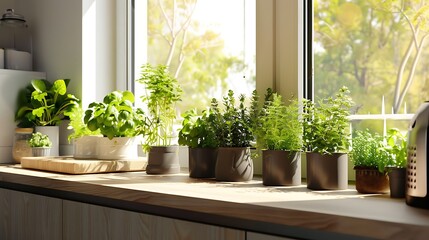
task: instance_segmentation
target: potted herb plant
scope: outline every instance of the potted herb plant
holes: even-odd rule
[[[263,114],[260,119],[261,124],[260,129],[263,134],[260,134],[258,141],[263,144],[258,144],[258,148],[262,148],[262,162],[263,166],[262,171],[263,185],[301,185],[301,161],[302,139],[302,123],[299,117],[299,105],[297,99],[291,100],[288,106],[283,102],[281,96],[274,92],[272,102],[267,105]]]
[[[80,106],[74,108],[68,115],[70,119],[68,129],[74,130],[68,137],[69,142],[73,141],[73,157],[76,159],[98,159],[98,145],[99,137],[101,137],[100,128],[95,131],[91,131],[84,122],[84,109]]]
[[[387,164],[387,170],[389,178],[390,186],[390,196],[393,198],[405,198],[405,191],[407,159],[407,140],[405,135],[400,132],[398,128],[393,128],[388,130],[386,140],[382,149],[388,157]]]
[[[21,91],[18,96],[18,108],[14,119],[18,122],[18,127],[35,127],[35,131],[47,134],[52,142],[52,147],[50,154],[54,156],[59,156],[59,124],[73,108],[78,106],[78,100],[74,95],[67,93],[67,87],[70,81],[69,79],[57,79],[53,84],[45,80],[38,79],[36,80],[32,80],[30,85]]]
[[[303,126],[304,132],[303,136],[304,146],[307,150],[306,156],[307,162],[307,188],[317,190],[329,190],[346,189],[348,185],[348,178],[347,174],[348,158],[347,154],[350,135],[348,131],[349,122],[347,118],[351,107],[353,103],[349,94],[349,90],[345,87],[340,88],[335,97],[320,100],[317,105],[313,102],[308,100],[304,100]]]
[[[160,65],[155,67],[149,64],[142,65],[141,78],[136,81],[143,84],[148,94],[142,97],[142,101],[147,104],[148,113],[148,117],[151,123],[150,130],[145,136],[145,141],[143,145],[144,152],[148,152],[148,164],[146,170],[147,174],[180,173],[180,168],[178,154],[178,145],[172,145],[172,140],[174,137],[173,125],[177,115],[175,107],[176,102],[180,101],[183,92],[177,80],[171,76],[166,66]]]
[[[44,134],[39,132],[35,132],[28,141],[29,145],[32,149],[33,155],[35,157],[45,156],[49,156],[50,148],[51,150],[52,143],[47,135]]]
[[[223,98],[224,112],[223,110],[222,114],[215,99],[212,102],[212,110],[216,117],[217,126],[219,127],[220,146],[218,152],[215,170],[215,176],[216,180],[225,181],[250,181],[253,177],[253,163],[250,151],[251,142],[254,138],[252,131],[252,123],[249,111],[248,110],[245,105],[245,95],[239,95],[239,103],[237,108],[235,101],[234,92],[230,89],[227,96]]]
[[[356,188],[359,193],[385,193],[389,192],[389,179],[387,175],[386,167],[388,163],[388,154],[383,149],[384,141],[385,143],[384,137],[376,133],[372,133],[367,129],[363,131],[359,130],[355,131],[352,141],[352,149],[350,153],[350,157],[353,163],[356,176]]]
[[[215,178],[215,170],[217,154],[219,143],[215,121],[216,117],[210,109],[203,111],[201,116],[197,116],[197,111],[194,109],[186,112],[183,116],[184,118],[182,123],[182,127],[179,132],[179,137],[178,141],[180,145],[185,145],[189,147],[189,173],[191,178]]]
[[[131,159],[137,157],[137,142],[135,137],[146,133],[148,128],[148,123],[146,118],[142,109],[138,108],[134,110],[133,105],[135,99],[133,93],[126,91],[113,91],[105,96],[102,102],[95,102],[91,103],[85,113],[84,122],[90,131],[99,131],[104,137],[99,139],[98,144],[98,159]]]

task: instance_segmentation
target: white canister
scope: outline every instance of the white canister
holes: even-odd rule
[[[19,51],[12,49],[6,49],[5,52],[5,64],[7,69],[19,70],[28,71],[32,71],[32,57],[31,53],[23,51]]]
[[[0,69],[4,69],[4,59],[5,59],[4,55],[4,51],[1,47],[0,49]]]

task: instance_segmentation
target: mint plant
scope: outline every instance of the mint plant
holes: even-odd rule
[[[216,117],[212,110],[210,109],[203,111],[201,116],[197,116],[197,111],[194,109],[188,111],[183,115],[184,119],[182,123],[182,127],[179,132],[179,138],[178,142],[180,145],[184,145],[188,146],[192,148],[215,148],[219,146],[219,138],[217,134],[216,123]]]
[[[347,87],[341,87],[334,98],[330,97],[326,99],[321,99],[317,105],[310,100],[304,99],[303,106],[304,110],[303,115],[303,127],[304,131],[303,138],[305,147],[308,151],[317,152],[323,154],[328,154],[342,152],[347,152],[350,138],[348,131],[349,122],[348,118],[353,102],[350,96],[349,97],[350,92]]]

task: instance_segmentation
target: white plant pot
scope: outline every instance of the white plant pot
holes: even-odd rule
[[[83,136],[73,140],[73,155],[75,159],[97,159],[98,157],[98,142],[100,137],[101,139],[101,136]]]
[[[49,156],[59,156],[59,126],[36,126],[35,128],[35,132],[39,132],[44,134],[48,136],[52,143],[52,145]]]
[[[50,152],[51,148],[45,147],[33,147],[32,150],[33,156],[35,157],[50,156]]]
[[[125,159],[133,159],[137,158],[137,140],[133,137],[117,137],[110,140],[106,137],[98,138],[98,159],[114,160]]]

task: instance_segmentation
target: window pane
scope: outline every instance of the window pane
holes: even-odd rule
[[[184,90],[184,94],[177,108],[182,112],[191,108],[203,109],[208,106],[212,97],[222,97],[229,89],[233,89],[236,94],[243,93],[250,97],[252,91],[255,87],[255,47],[256,41],[255,30],[256,4],[254,0],[148,0],[146,1],[135,1],[136,6],[135,19],[135,77],[140,78],[140,68],[143,63],[148,62],[154,65],[159,64],[167,65],[172,75],[176,77]],[[136,84],[136,94],[144,94],[141,90],[141,86]]]
[[[316,99],[331,96],[343,85],[348,87],[356,104],[355,110],[357,114],[380,114],[382,110],[382,99],[384,95],[386,113],[404,113],[404,108],[409,113],[415,112],[421,103],[428,99],[429,87],[428,75],[429,54],[426,37],[428,33],[427,21],[429,16],[428,6],[422,1],[409,0],[399,1],[358,0],[348,1],[316,0],[314,4],[314,73],[315,95]],[[363,121],[361,127],[370,127],[377,128],[383,123],[379,121]],[[395,126],[406,126],[407,121],[389,123]]]

